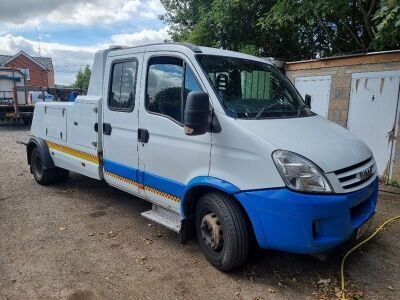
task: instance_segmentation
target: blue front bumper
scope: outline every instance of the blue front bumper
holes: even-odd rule
[[[336,247],[350,238],[354,232],[374,214],[378,195],[378,178],[368,186],[356,192],[345,194],[331,194],[327,195],[298,193],[285,188],[240,192],[235,195],[246,211],[252,223],[258,243],[263,248],[273,249],[297,253],[316,253],[326,251]]]

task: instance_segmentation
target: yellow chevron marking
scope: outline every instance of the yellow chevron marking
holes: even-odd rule
[[[115,174],[107,171],[105,171],[104,174],[114,178],[115,179],[122,181],[126,183],[134,185],[142,189],[144,189],[144,187],[143,185],[138,183],[134,181],[121,176]]]
[[[178,203],[180,202],[180,198],[177,197],[166,193],[153,188],[148,186],[145,186],[145,190],[161,196],[168,199]]]
[[[178,203],[180,202],[180,198],[177,197],[161,191],[156,189],[149,186],[145,186],[134,181],[107,171],[106,170],[104,174],[116,179],[124,182],[136,186],[141,189],[145,189],[145,190],[163,197]]]
[[[145,190],[173,201],[179,203],[181,199],[177,197],[156,189],[152,187],[143,185],[132,180],[126,178],[107,171],[105,171],[105,175],[107,175],[116,179],[132,185],[136,186],[140,189],[145,189]],[[87,153],[65,146],[57,144],[52,142],[46,141],[47,144],[50,149],[58,150],[59,151],[83,159],[94,163],[99,164],[99,159],[97,156]]]
[[[98,156],[94,155],[78,150],[65,146],[48,141],[46,141],[46,143],[50,149],[56,150],[73,156],[83,159],[96,164],[99,164],[99,160]]]

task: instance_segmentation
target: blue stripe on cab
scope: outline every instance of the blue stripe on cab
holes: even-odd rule
[[[103,161],[104,165],[104,170],[111,173],[115,174],[133,181],[138,182],[138,170],[134,168],[115,162],[109,160],[105,160]]]
[[[181,198],[185,189],[186,185],[183,184],[170,179],[169,179],[133,168],[129,166],[112,161],[108,160],[104,160],[104,170],[117,175],[134,181],[143,185],[148,186],[176,197]]]
[[[144,177],[143,183],[145,186],[149,186],[169,194],[179,198],[181,198],[185,189],[186,185],[180,183],[173,180],[162,177],[146,172],[145,171],[143,175]]]

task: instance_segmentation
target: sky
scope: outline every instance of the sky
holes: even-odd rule
[[[161,42],[169,38],[167,26],[157,17],[165,12],[159,0],[37,0],[0,0],[0,54],[13,55],[22,50],[33,56],[39,56],[36,28],[39,36],[41,57],[52,57],[55,73],[55,80],[56,84],[68,85],[74,82],[77,70],[87,64],[92,65],[94,53],[99,50],[107,48],[111,45],[129,45],[133,46],[148,43]]]

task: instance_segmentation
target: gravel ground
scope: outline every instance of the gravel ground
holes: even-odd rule
[[[208,264],[194,241],[186,245],[180,244],[177,235],[159,226],[151,224],[139,214],[151,207],[148,203],[97,181],[72,173],[68,182],[47,187],[40,186],[35,182],[28,169],[24,146],[16,144],[16,140],[26,140],[29,127],[2,125],[0,132],[0,299],[58,298],[65,299],[130,298],[143,299],[301,299],[334,298],[338,290],[340,255],[345,249],[331,256],[324,262],[308,256],[269,251],[260,251],[252,255],[248,264],[245,268],[226,274],[220,272]],[[400,299],[400,221],[386,229],[361,250],[354,253],[348,260],[346,268],[349,289],[356,297],[368,299]],[[400,195],[381,192],[374,226],[389,217],[400,214]]]

